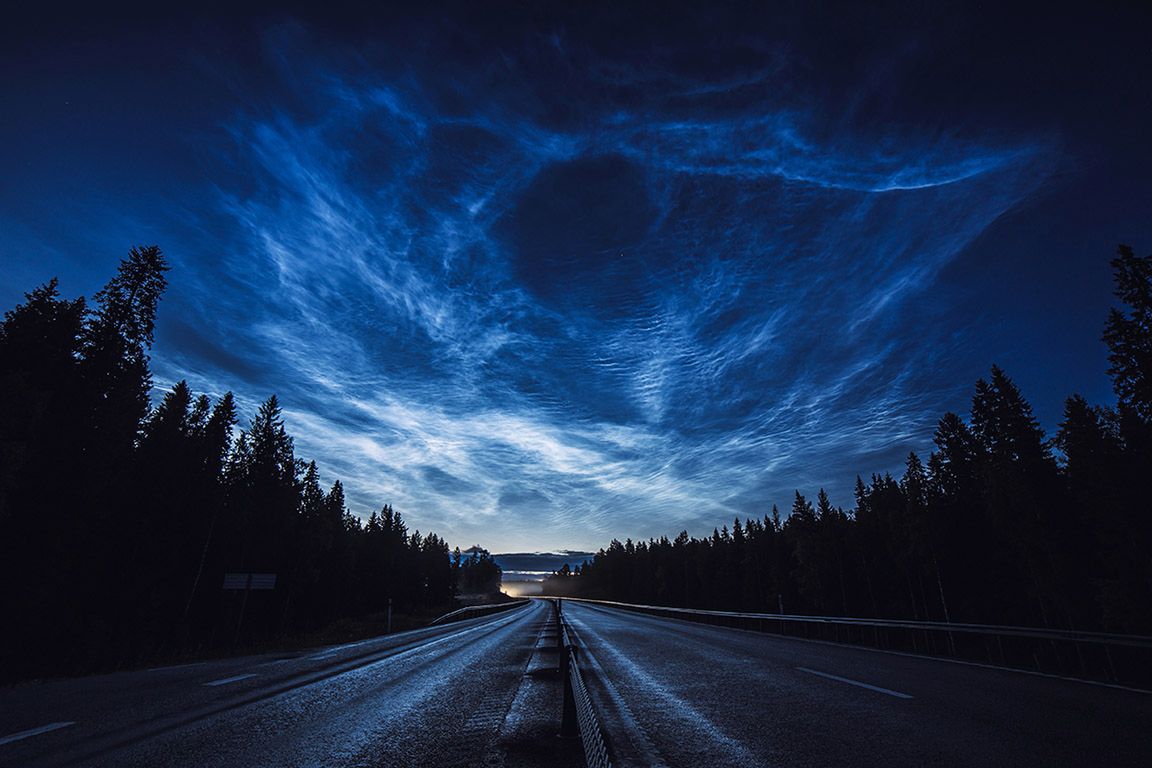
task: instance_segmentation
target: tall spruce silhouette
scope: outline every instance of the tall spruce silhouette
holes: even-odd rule
[[[24,302],[6,313],[0,329],[0,580],[0,613],[9,629],[0,635],[0,679],[97,670],[231,644],[235,604],[220,587],[225,572],[277,572],[278,589],[249,607],[241,639],[268,639],[286,633],[317,629],[337,619],[384,609],[389,594],[403,610],[442,605],[453,596],[457,578],[445,542],[434,534],[409,536],[400,516],[388,507],[388,533],[380,541],[348,511],[340,480],[323,493],[317,464],[298,460],[275,394],[264,401],[245,430],[234,436],[236,405],[231,392],[214,401],[179,380],[151,407],[150,351],[168,267],[159,247],[134,247],[107,285],[88,301],[61,298],[55,278],[27,294]],[[363,573],[388,571],[385,579],[362,579]]]

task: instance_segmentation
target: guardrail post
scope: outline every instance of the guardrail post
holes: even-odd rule
[[[558,668],[561,673],[566,674],[565,658],[566,658],[564,639],[564,634],[563,622],[558,607],[555,617],[556,631],[556,648],[558,656]]]
[[[571,665],[575,650],[574,646],[565,646],[561,655],[561,674],[563,681],[563,698],[560,738],[576,738],[580,735],[574,694],[572,682]]]

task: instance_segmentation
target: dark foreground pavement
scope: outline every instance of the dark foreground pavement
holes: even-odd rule
[[[517,766],[525,764],[577,765],[580,745],[558,740],[559,681],[546,672],[556,658],[544,659],[536,645],[550,646],[544,635],[551,612],[543,603],[478,619],[309,652],[241,658],[151,670],[0,688],[0,766],[26,768],[42,766],[334,766]]]
[[[618,765],[671,766],[1036,766],[1152,766],[1152,694],[1114,687],[697,624],[565,601],[564,614],[581,647],[580,659]]]
[[[578,657],[617,766],[1152,766],[1152,694],[1115,687],[703,625],[565,601],[564,614],[579,650]],[[277,766],[456,766],[577,768],[582,762],[580,743],[558,739],[561,684],[551,606],[538,602],[502,614],[329,648],[0,688],[0,767],[29,768],[64,766]]]

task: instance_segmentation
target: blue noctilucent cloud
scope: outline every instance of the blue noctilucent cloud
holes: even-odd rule
[[[1139,46],[1123,52],[1125,22],[1044,21],[1077,39],[1057,53],[1020,46],[1020,36],[1052,34],[1026,19],[990,19],[956,10],[921,20],[722,13],[674,12],[669,19],[629,18],[624,11],[532,12],[512,6],[485,14],[394,15],[357,24],[289,17],[143,24],[108,23],[68,35],[29,28],[8,48],[1,83],[13,110],[0,127],[5,188],[0,191],[0,296],[10,308],[26,290],[58,274],[65,294],[94,293],[132,243],[159,243],[173,263],[152,360],[159,386],[185,377],[196,391],[236,393],[245,413],[278,392],[300,455],[316,459],[327,482],[341,477],[357,514],[390,503],[416,527],[495,551],[599,548],[612,538],[700,533],[824,487],[845,506],[856,474],[899,470],[908,451],[928,452],[935,423],[945,410],[965,411],[972,382],[995,361],[1016,378],[1050,430],[1072,391],[1101,403],[1110,397],[1099,333],[1110,299],[1107,261],[1118,242],[1149,248],[1148,152],[1130,124],[1147,124],[1149,100],[1117,73],[1149,62]],[[1101,121],[1096,113],[1124,106],[1124,121]]]

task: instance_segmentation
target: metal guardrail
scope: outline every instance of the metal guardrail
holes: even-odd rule
[[[571,601],[606,605],[645,612],[740,618],[777,621],[923,629],[943,631],[986,633],[990,631],[1002,635],[1068,640],[1083,642],[1101,642],[1138,647],[1152,648],[1152,637],[1071,630],[1061,630],[1044,628],[900,620],[736,612],[732,612],[645,605],[593,599],[568,597],[563,598]]]
[[[986,663],[993,665],[1146,687],[1152,685],[1152,637],[1095,632],[1028,627],[881,619],[731,612],[644,605],[580,598],[563,598],[576,602],[603,605],[656,616],[727,626],[805,639],[814,639]]]
[[[561,648],[559,665],[564,687],[560,736],[567,738],[581,737],[586,763],[589,768],[611,768],[612,765],[595,710],[577,662],[577,649],[570,636],[562,614],[561,600],[557,599],[553,602],[557,627],[558,644]]]
[[[527,605],[532,601],[526,600],[521,600],[505,603],[474,606],[467,606],[443,615],[430,622],[429,626],[463,620],[480,616]]]

